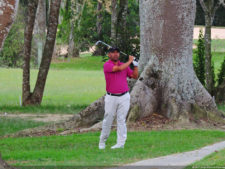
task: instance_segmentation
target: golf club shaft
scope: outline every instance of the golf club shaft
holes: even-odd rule
[[[110,47],[108,48],[112,48],[113,47],[109,45],[104,42],[99,40],[99,41],[96,42],[96,46],[97,45],[100,43],[102,43],[104,45]],[[119,52],[126,56],[129,56],[127,54],[121,51]]]

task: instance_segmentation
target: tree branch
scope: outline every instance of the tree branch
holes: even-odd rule
[[[214,8],[212,8],[212,17],[214,18],[216,12],[219,7],[222,3],[220,2],[221,0],[217,2]],[[214,7],[214,4],[213,5]]]
[[[201,6],[204,12],[205,13],[209,12],[208,8],[207,8],[205,3],[204,0],[199,0]]]
[[[220,0],[220,4],[225,8],[225,0]]]

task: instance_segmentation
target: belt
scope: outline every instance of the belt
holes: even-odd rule
[[[127,92],[116,94],[111,93],[107,92],[108,95],[115,96],[121,96],[129,92],[127,90]]]

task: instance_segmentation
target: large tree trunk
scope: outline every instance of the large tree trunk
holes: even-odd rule
[[[192,46],[194,22],[195,18],[196,4],[196,0],[176,0],[166,1],[162,0],[158,1],[140,0],[140,7],[141,29],[141,49],[140,70],[141,74],[131,93],[131,110],[128,119],[130,122],[150,115],[156,112],[172,120],[179,120],[187,122],[192,118],[196,118],[199,117],[207,119],[216,117],[220,114],[213,99],[198,80],[193,70],[192,53]]]
[[[13,23],[17,12],[19,0],[1,0],[0,5],[0,37],[0,50],[1,50],[5,40],[10,30],[11,26]]]
[[[39,71],[35,87],[33,93],[30,93],[29,78],[28,80],[29,71],[29,67],[25,67],[26,77],[23,81],[25,87],[23,91],[23,105],[40,105],[43,97],[44,89],[51,61],[54,48],[56,35],[58,23],[59,9],[61,0],[54,0],[56,1],[51,1],[50,11],[48,28],[45,46],[44,49],[43,56],[39,70]],[[29,55],[31,47],[27,48],[28,52],[27,53],[25,52],[27,59],[27,60],[31,57]],[[25,32],[29,32],[28,37],[29,37],[33,34],[31,33],[33,29],[30,28],[30,31]],[[34,12],[31,12],[32,15],[33,13],[33,17],[35,16]],[[29,23],[27,28],[31,27]],[[28,45],[32,46],[30,45],[30,39]],[[28,65],[28,61],[25,62],[27,62]]]

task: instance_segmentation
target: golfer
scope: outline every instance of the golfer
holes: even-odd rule
[[[129,56],[129,61],[125,63],[119,62],[120,51],[118,48],[109,48],[108,55],[109,59],[104,65],[104,72],[106,83],[106,89],[107,93],[105,97],[105,111],[100,138],[99,145],[99,149],[105,149],[105,143],[110,133],[112,123],[114,119],[115,115],[117,115],[117,144],[111,147],[111,149],[120,148],[124,148],[125,142],[127,137],[126,118],[128,112],[130,107],[130,97],[128,85],[127,81],[127,77],[137,79],[138,77],[138,62],[134,60],[134,56]],[[129,65],[133,62],[134,66],[134,70],[130,69]]]

